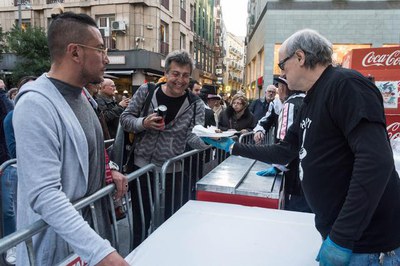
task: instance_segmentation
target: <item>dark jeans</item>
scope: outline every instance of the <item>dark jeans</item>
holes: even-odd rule
[[[2,208],[3,222],[4,220],[3,227],[4,225],[3,232],[3,236],[6,236],[16,231],[16,217],[17,195],[17,168],[11,165],[6,168],[3,173],[1,177],[2,187]]]

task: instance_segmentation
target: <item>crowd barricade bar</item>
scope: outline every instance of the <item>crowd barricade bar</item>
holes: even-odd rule
[[[48,225],[43,220],[39,220],[29,226],[21,229],[5,237],[0,239],[0,253],[6,252],[9,249],[23,242],[26,244],[30,261],[30,265],[34,265],[33,237],[37,234],[48,228]],[[110,207],[113,234],[113,246],[118,250],[119,243],[117,222],[114,205],[113,195],[115,188],[115,184],[110,184],[89,196],[76,201],[73,205],[79,212],[84,208],[89,206],[93,217],[96,217],[96,208],[94,208],[94,203],[103,198],[107,197]],[[136,182],[139,178],[141,176],[146,174],[148,176],[149,172],[153,172],[158,183],[158,173],[154,164],[149,164],[127,175],[128,182]],[[132,250],[133,242],[133,221],[131,208],[130,192],[123,197],[128,206],[127,216],[128,222],[128,226],[131,236],[131,243],[130,250]],[[79,256],[71,253],[63,262],[58,265],[65,265],[63,266],[76,265],[75,262],[81,262]],[[0,166],[0,171],[11,164],[16,163],[16,159],[10,160],[4,163]],[[153,211],[159,210],[157,199],[154,203]],[[154,190],[156,196],[159,192],[159,187],[155,185]],[[152,213],[152,217],[158,217],[158,214]],[[97,222],[93,221],[95,225]]]
[[[162,165],[159,177],[160,179],[160,204],[159,206],[160,210],[156,212],[159,216],[156,225],[156,227],[160,226],[166,219],[166,215],[170,216],[174,213],[187,201],[191,199],[195,199],[195,183],[229,156],[229,154],[222,150],[214,148],[210,146],[210,147],[201,150],[197,149],[189,151],[168,160]],[[171,178],[172,185],[171,187],[172,191],[167,191],[166,187],[166,183],[167,178]],[[171,202],[166,202],[166,193],[171,193]],[[171,204],[171,208],[170,213],[166,213],[166,204]],[[181,185],[177,188],[175,185],[178,179]],[[180,189],[179,193],[176,193],[176,189]]]
[[[238,142],[240,143],[249,144],[255,144],[254,137],[255,132],[251,131],[253,132],[247,132],[240,135],[239,138]],[[272,144],[274,143],[274,127],[272,127],[264,136],[264,138],[259,145]]]

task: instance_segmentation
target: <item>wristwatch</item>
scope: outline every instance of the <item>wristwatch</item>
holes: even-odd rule
[[[114,162],[110,160],[108,164],[110,169],[110,170],[114,170],[119,171],[119,167],[118,164],[117,164]]]

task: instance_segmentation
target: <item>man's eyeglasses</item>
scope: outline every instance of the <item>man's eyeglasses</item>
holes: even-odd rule
[[[170,71],[168,74],[174,78],[177,78],[182,77],[184,79],[188,79],[190,78],[190,74],[188,73],[181,73],[177,71]]]
[[[100,48],[86,45],[80,44],[75,44],[82,47],[91,49],[99,51],[105,56],[107,56],[108,50],[108,48]]]
[[[282,70],[284,70],[285,63],[296,53],[292,53],[292,54],[288,56],[282,60],[278,63],[278,67]]]

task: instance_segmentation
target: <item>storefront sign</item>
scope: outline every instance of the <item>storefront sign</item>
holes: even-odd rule
[[[343,66],[348,67],[355,69],[375,70],[394,69],[400,69],[400,46],[396,47],[386,47],[363,49],[356,49],[352,50],[351,58],[350,66],[344,63]]]
[[[373,51],[370,52],[366,55],[364,57],[362,61],[362,65],[365,67],[374,66],[380,66],[387,67],[396,65],[400,65],[400,50],[396,50],[390,53],[380,53]]]
[[[125,64],[126,62],[125,57],[124,55],[114,56],[109,55],[108,57],[109,59],[109,64]]]

